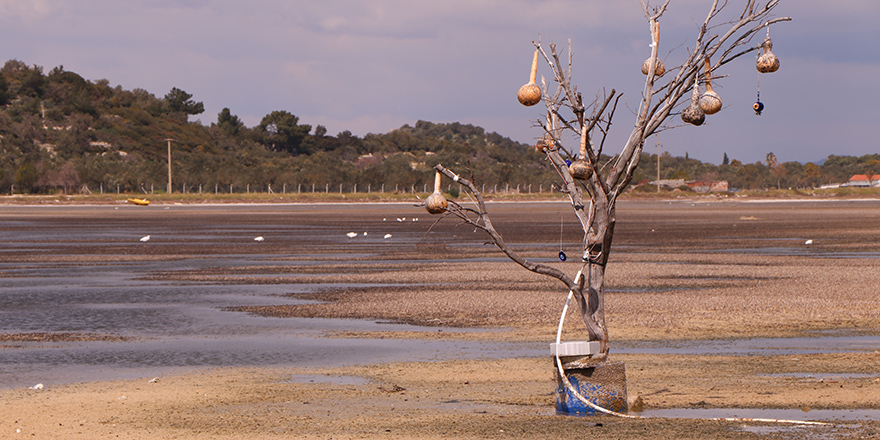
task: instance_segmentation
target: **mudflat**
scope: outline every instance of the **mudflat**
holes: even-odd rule
[[[807,420],[824,410],[880,410],[880,345],[875,346],[880,327],[880,200],[721,201],[710,199],[679,199],[619,202],[615,238],[607,275],[606,311],[613,360],[626,362],[629,395],[641,397],[646,411],[681,408],[790,409]],[[551,343],[567,292],[558,281],[533,274],[503,258],[484,236],[450,218],[440,220],[409,204],[219,205],[154,205],[148,206],[0,206],[5,251],[0,254],[4,280],[16,281],[33,265],[106,265],[112,262],[179,263],[178,267],[149,270],[138,277],[176,285],[313,285],[326,287],[294,295],[303,302],[291,303],[283,297],[258,304],[230,304],[225,311],[264,319],[325,318],[362,319],[418,325],[405,331],[323,331],[320,338],[509,343]],[[292,366],[203,368],[152,378],[59,384],[41,390],[18,388],[0,390],[0,437],[241,439],[260,438],[755,438],[873,438],[880,432],[877,416],[817,426],[680,418],[563,417],[554,415],[553,363],[547,356],[402,362],[349,362],[306,368]],[[519,253],[574,274],[581,266],[578,256],[579,228],[564,202],[490,203],[494,224]],[[699,342],[828,337],[866,338],[869,345],[851,350],[761,351],[703,353],[673,350]],[[99,331],[21,331],[11,327],[0,329],[0,358],[29,344],[90,340],[125,344],[133,335]],[[563,338],[574,341],[585,336],[576,311],[570,313]],[[260,265],[246,259],[212,257],[259,254]],[[571,257],[564,264],[555,258],[561,248]],[[627,350],[645,344],[670,350]],[[461,327],[489,331],[451,332]]]

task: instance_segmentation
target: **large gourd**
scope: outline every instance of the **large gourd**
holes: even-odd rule
[[[773,43],[768,34],[762,43],[763,54],[758,57],[756,64],[757,70],[762,73],[771,73],[776,71],[779,69],[780,65],[779,59],[772,52]]]
[[[437,171],[435,176],[434,191],[426,200],[425,204],[427,212],[431,214],[439,214],[444,212],[448,205],[448,201],[442,194],[440,191],[441,179],[441,175],[439,171]]]
[[[690,105],[682,111],[681,116],[682,120],[687,123],[698,126],[702,124],[705,120],[705,114],[699,105],[699,88],[697,83],[695,81],[693,88]]]
[[[593,172],[593,168],[588,160],[586,155],[587,139],[586,133],[582,133],[580,145],[580,149],[578,159],[571,163],[569,170],[572,177],[579,180],[588,180]]]
[[[714,92],[711,82],[711,63],[708,57],[705,60],[706,91],[700,96],[699,103],[700,107],[706,115],[711,115],[716,113],[722,109],[722,102],[718,94]]]
[[[534,55],[530,73],[530,78],[529,82],[521,87],[517,94],[518,101],[525,106],[532,106],[540,102],[542,93],[540,88],[536,84],[537,64],[540,51],[536,50]]]
[[[659,58],[653,57],[649,57],[643,64],[641,68],[641,73],[645,75],[649,74],[650,64],[653,58],[655,65],[654,76],[657,77],[662,76],[665,72],[665,67],[663,63]],[[659,41],[659,23],[655,21],[651,22],[652,39],[653,47],[658,47]]]

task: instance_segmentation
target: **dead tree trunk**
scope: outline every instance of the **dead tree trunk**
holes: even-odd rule
[[[540,41],[532,43],[551,69],[554,90],[542,79],[542,98],[547,112],[537,120],[544,133],[537,146],[557,171],[561,181],[560,190],[567,195],[584,232],[582,262],[578,276],[572,278],[557,268],[525,259],[510,248],[493,226],[482,196],[473,182],[440,165],[435,166],[436,170],[466,188],[473,198],[475,206],[471,207],[452,202],[442,211],[488,233],[497,247],[516,263],[531,271],[558,279],[575,294],[590,340],[600,342],[602,355],[609,352],[609,343],[605,320],[605,272],[613,240],[616,202],[628,186],[638,165],[643,145],[648,137],[670,127],[664,124],[677,108],[689,100],[694,107],[698,102],[685,99],[690,96],[698,97],[699,86],[716,79],[712,74],[726,63],[763,47],[750,43],[758,33],[773,23],[791,20],[787,17],[766,19],[780,0],[745,0],[743,10],[732,17],[723,17],[721,13],[728,5],[727,1],[712,0],[705,22],[699,28],[693,48],[685,51],[681,65],[666,70],[659,56],[659,21],[669,4],[668,0],[656,8],[642,2],[651,40],[651,52],[643,67],[646,79],[631,133],[619,152],[610,159],[603,159],[603,149],[620,97],[615,90],[600,93],[590,105],[584,105],[581,94],[571,82],[572,69],[570,41],[567,60],[561,57],[554,44],[549,44],[547,52]],[[578,139],[579,150],[565,147],[571,138]]]

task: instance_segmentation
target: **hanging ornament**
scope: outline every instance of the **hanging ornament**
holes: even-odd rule
[[[711,115],[716,113],[722,109],[722,102],[718,94],[714,92],[711,82],[711,63],[708,57],[705,60],[706,91],[699,97],[699,105],[700,107],[706,115]]]
[[[757,116],[760,116],[764,108],[764,104],[759,100],[753,104],[753,108]]]
[[[705,114],[699,105],[699,88],[697,83],[695,82],[693,86],[691,101],[690,105],[682,111],[681,116],[682,120],[687,123],[698,126],[702,124],[705,120]]]
[[[772,49],[773,43],[769,36],[769,27],[768,29],[768,33],[761,45],[763,52],[758,58],[756,64],[757,70],[762,73],[771,73],[776,71],[780,68],[780,63],[776,55],[772,53]]]
[[[434,191],[426,200],[425,204],[427,212],[431,214],[439,214],[444,212],[448,206],[448,201],[442,194],[440,190],[441,180],[441,175],[439,171],[437,171],[435,177]]]
[[[563,218],[560,214],[560,249],[558,253],[558,257],[561,262],[565,262],[567,259],[567,257],[562,248],[563,248]]]
[[[654,70],[654,76],[657,77],[662,76],[665,72],[665,67],[662,61],[656,57],[650,57],[645,60],[641,68],[642,74],[647,75],[649,71],[651,63],[653,59],[655,69]],[[652,41],[651,48],[656,47],[659,43],[659,23],[655,21],[651,21],[651,27]]]
[[[536,48],[531,69],[529,82],[521,87],[517,93],[517,97],[520,103],[525,106],[532,106],[541,101],[541,89],[536,84],[537,63],[538,63],[539,52]]]
[[[589,179],[593,169],[591,164],[587,159],[586,149],[587,145],[586,126],[585,126],[581,137],[579,154],[578,159],[573,162],[569,165],[569,170],[572,177],[579,180],[585,180]]]
[[[760,74],[758,75],[757,86],[757,97],[756,101],[753,105],[753,110],[755,111],[755,115],[760,116],[764,108],[764,104],[760,101]]]
[[[760,101],[760,84],[758,87],[757,98],[756,102],[753,104],[753,108],[757,116],[760,116],[764,108],[764,104]]]

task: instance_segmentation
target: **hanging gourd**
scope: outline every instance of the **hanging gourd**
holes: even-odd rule
[[[541,89],[536,84],[537,65],[538,61],[539,53],[537,49],[534,54],[533,61],[531,69],[529,82],[521,87],[517,93],[517,97],[520,103],[525,106],[532,106],[541,101]]]
[[[653,60],[655,64],[654,76],[657,77],[662,76],[665,72],[665,67],[662,61],[656,57],[650,57],[642,64],[641,70],[642,74],[647,75],[649,71],[651,62]],[[652,47],[656,47],[659,43],[659,23],[655,21],[651,21]]]
[[[698,126],[702,124],[705,120],[705,113],[699,105],[699,88],[697,83],[695,82],[693,86],[691,101],[690,105],[682,111],[681,116],[682,120],[687,123]]]
[[[554,142],[553,137],[546,133],[540,137],[534,147],[536,150],[543,153],[553,148]]]
[[[590,163],[587,159],[586,153],[587,141],[586,132],[583,132],[581,138],[580,149],[578,159],[573,162],[569,165],[569,170],[572,177],[579,180],[588,180],[592,173],[593,169]],[[587,130],[585,126],[583,130]]]
[[[761,45],[763,52],[758,58],[756,64],[757,70],[762,73],[771,73],[776,71],[779,69],[780,63],[776,55],[772,53],[772,41],[769,36],[769,29],[768,34],[763,41]]]
[[[444,212],[448,205],[447,199],[440,193],[441,175],[439,171],[437,171],[435,176],[434,191],[431,195],[429,195],[425,203],[426,208],[428,213],[433,214],[439,214]]]
[[[722,102],[718,94],[714,92],[711,82],[711,63],[708,57],[705,60],[706,91],[699,97],[699,106],[706,115],[711,115],[716,113],[722,109]]]

